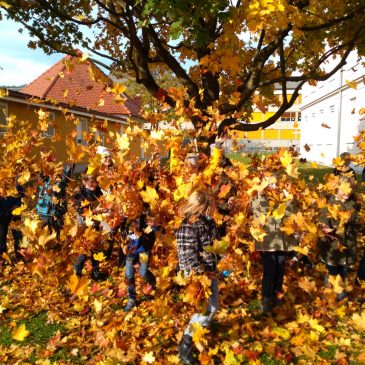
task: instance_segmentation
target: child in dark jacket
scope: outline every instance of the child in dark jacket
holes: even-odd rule
[[[12,196],[0,197],[0,260],[3,254],[3,253],[7,253],[7,235],[10,223],[14,218],[13,213],[12,213],[14,209],[21,206],[22,202],[21,200],[24,195],[24,189],[21,185],[17,184],[16,187],[18,194],[17,196]],[[20,246],[20,242],[22,238],[21,231],[17,229],[11,229],[14,240],[14,251],[17,259],[23,258],[19,251]]]
[[[326,207],[321,209],[319,219],[320,227],[323,233],[323,237],[319,241],[318,245],[321,259],[325,262],[328,272],[325,281],[325,285],[329,286],[329,278],[338,276],[339,274],[344,283],[348,274],[348,269],[354,264],[356,257],[356,249],[357,239],[356,231],[357,213],[358,207],[353,194],[353,187],[354,183],[353,179],[342,177],[339,182],[339,185],[335,194],[328,197]],[[343,300],[346,296],[345,287],[342,292],[337,294],[337,300]]]
[[[206,192],[202,191],[195,191],[190,196],[182,211],[184,218],[183,222],[176,233],[179,267],[181,271],[188,275],[193,272],[200,274],[207,274],[211,281],[211,296],[209,300],[208,306],[204,314],[198,313],[193,315],[179,345],[179,354],[181,359],[184,364],[190,364],[194,363],[192,337],[194,333],[194,323],[199,323],[205,327],[209,326],[214,314],[218,309],[219,299],[219,294],[217,274],[217,264],[220,258],[216,253],[206,251],[206,248],[212,246],[216,238],[218,238],[218,230],[214,221],[210,217],[213,213],[215,208],[212,200]]]
[[[153,273],[149,269],[149,264],[151,256],[151,251],[156,239],[156,231],[158,230],[158,226],[148,224],[147,214],[142,214],[138,219],[127,221],[124,228],[123,233],[127,242],[126,269],[125,274],[128,287],[129,300],[124,309],[125,313],[129,311],[136,305],[135,270],[134,266],[138,263],[140,275],[143,280],[148,283],[150,287],[150,291],[155,290],[156,286],[156,279]]]
[[[104,209],[99,207],[99,199],[103,194],[98,184],[95,176],[91,175],[83,175],[82,180],[83,185],[80,189],[73,197],[75,202],[77,213],[77,219],[79,230],[79,234],[82,234],[86,228],[85,214],[89,209],[94,214],[104,213]],[[94,259],[94,254],[98,253],[98,250],[92,249],[90,257],[92,265],[92,279],[97,280],[101,279],[99,272],[99,261]],[[73,266],[75,270],[76,275],[80,277],[81,276],[84,265],[88,258],[88,254],[81,254],[77,259]],[[93,227],[96,231],[100,229],[100,225],[98,221],[93,221]]]

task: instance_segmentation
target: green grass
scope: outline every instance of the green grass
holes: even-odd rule
[[[307,162],[303,163],[299,162],[299,167],[298,171],[305,180],[309,181],[313,181],[314,183],[323,182],[323,180],[325,175],[332,172],[333,168],[329,166]],[[251,162],[251,158],[247,155],[243,156],[239,153],[233,154],[226,154],[229,159],[241,162],[245,164],[249,164]],[[260,152],[256,154],[260,158],[265,155],[271,154],[273,152]]]
[[[17,326],[24,323],[26,327],[30,334],[23,341],[19,341],[13,340],[12,335],[12,329],[4,324],[0,324],[0,347],[1,345],[9,347],[13,344],[22,345],[26,345],[30,343],[35,344],[41,345],[46,345],[50,338],[52,338],[59,329],[62,332],[64,328],[63,325],[47,323],[47,312],[41,312],[36,315],[20,321],[17,324]]]

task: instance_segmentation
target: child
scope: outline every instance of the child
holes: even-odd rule
[[[262,289],[262,299],[261,306],[264,314],[270,313],[274,306],[280,305],[280,297],[283,291],[283,283],[285,271],[285,264],[288,254],[296,245],[296,241],[294,237],[288,235],[281,231],[282,219],[293,211],[293,205],[291,201],[286,199],[286,190],[278,187],[275,183],[271,183],[265,190],[258,194],[256,198],[251,202],[251,206],[255,220],[266,234],[261,241],[256,240],[255,247],[257,251],[261,252],[261,256],[263,264]],[[286,204],[283,216],[273,217],[273,209],[280,204]],[[272,206],[269,204],[279,196],[281,201],[276,203]]]
[[[84,175],[82,178],[83,185],[80,189],[74,196],[74,200],[76,205],[78,226],[81,233],[86,229],[85,220],[85,212],[90,209],[93,214],[103,213],[105,209],[98,207],[99,198],[103,195],[101,190],[98,185],[96,177],[92,175]],[[85,253],[77,257],[77,259],[73,266],[75,270],[76,275],[80,277],[82,274],[83,267],[88,257]],[[92,275],[90,276],[95,280],[101,280],[101,277],[99,273],[99,262],[93,258],[94,254],[98,252],[97,250],[91,250]],[[98,222],[94,221],[93,228],[97,230],[101,229]]]
[[[138,263],[139,265],[139,271],[142,279],[150,285],[150,291],[157,289],[156,288],[156,279],[152,272],[149,269],[149,264],[151,255],[151,251],[156,239],[156,232],[159,227],[149,225],[147,221],[147,214],[143,214],[136,220],[127,221],[125,225],[124,232],[127,242],[126,270],[125,273],[128,289],[129,299],[127,304],[124,308],[125,313],[129,311],[136,305],[135,270],[134,266]]]
[[[22,203],[22,198],[24,195],[24,188],[20,185],[16,183],[16,187],[18,194],[17,196],[8,196],[4,197],[0,196],[0,262],[4,253],[7,253],[8,250],[7,245],[7,236],[8,230],[11,222],[17,218],[13,216],[12,212],[15,208],[20,207]],[[20,247],[20,242],[22,238],[22,234],[20,230],[15,228],[11,229],[14,240],[14,251],[16,259],[21,259],[24,257],[19,253]]]
[[[215,223],[210,217],[213,215],[215,208],[213,201],[205,191],[195,191],[190,196],[182,210],[184,218],[183,223],[176,232],[179,267],[187,276],[192,272],[203,274],[207,274],[211,280],[211,295],[206,312],[203,314],[194,314],[190,321],[188,326],[179,345],[179,354],[181,359],[184,364],[192,364],[194,360],[192,352],[193,350],[192,338],[194,329],[193,328],[193,323],[199,323],[204,326],[209,326],[214,314],[218,309],[218,300],[219,294],[216,265],[220,258],[217,254],[206,251],[205,248],[211,246],[218,235],[218,231]]]
[[[64,170],[64,171],[58,182],[54,184],[51,184],[51,177],[41,174],[42,183],[38,186],[38,199],[36,207],[36,212],[42,222],[44,227],[47,226],[50,232],[55,231],[57,236],[57,242],[60,243],[60,234],[63,224],[63,217],[67,211],[66,190],[69,180],[71,176],[72,170],[68,165]]]
[[[340,177],[338,187],[334,195],[330,195],[327,200],[327,206],[321,209],[319,219],[320,227],[324,235],[319,241],[320,258],[326,263],[328,272],[325,281],[327,287],[329,283],[329,277],[339,275],[344,282],[347,277],[349,267],[354,264],[356,257],[356,233],[357,205],[353,196],[354,181],[352,178],[344,177]],[[341,293],[337,294],[337,300],[339,301],[347,297],[345,288]]]

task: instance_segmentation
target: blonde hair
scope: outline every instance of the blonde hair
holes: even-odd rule
[[[207,192],[203,191],[194,191],[189,197],[185,203],[182,207],[180,213],[186,218],[194,216],[205,215],[213,215],[215,208],[215,204],[213,199]]]

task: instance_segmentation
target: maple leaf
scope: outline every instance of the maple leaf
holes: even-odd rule
[[[310,151],[310,146],[307,144],[305,144],[304,147],[305,151],[308,152]]]
[[[21,215],[21,213],[27,209],[27,206],[23,204],[22,206],[21,204],[21,206],[14,209],[13,208],[12,214],[15,215],[19,215],[17,216]]]
[[[150,351],[150,352],[144,354],[142,358],[143,361],[149,364],[150,364],[154,363],[156,359],[155,358],[153,352],[154,351]]]
[[[205,335],[210,332],[207,328],[203,327],[201,323],[197,322],[190,324],[191,328],[192,326],[191,330],[193,334],[192,338],[193,338],[194,343],[200,352],[202,352],[204,348],[207,344],[207,340],[205,337]]]
[[[99,252],[99,253],[93,255],[94,260],[101,262],[105,260],[106,258],[106,257],[103,252]]]
[[[229,241],[225,240],[215,240],[213,244],[213,245],[205,247],[205,250],[208,252],[215,253],[219,255],[224,255],[226,252],[229,246]]]
[[[285,214],[285,213],[287,206],[285,202],[283,203],[281,203],[276,210],[274,210],[272,214],[275,219],[278,220],[282,218]]]
[[[96,298],[93,303],[94,307],[96,313],[99,313],[102,309],[102,304],[103,303],[99,302]]]
[[[331,128],[328,124],[324,123],[322,123],[321,126],[325,128],[330,129]]]
[[[128,150],[130,145],[129,138],[127,134],[120,135],[119,133],[116,133],[116,141],[118,146],[120,150]]]
[[[140,194],[144,202],[152,205],[153,206],[157,205],[159,198],[159,196],[155,188],[152,187],[147,185],[145,190],[140,191]]]
[[[29,331],[26,329],[26,325],[23,323],[13,331],[12,336],[13,339],[19,341],[24,341],[25,338],[29,335]]]
[[[78,296],[80,297],[84,297],[88,295],[88,279],[84,277],[80,278],[75,274],[73,274],[67,282],[70,289],[73,294]]]
[[[266,233],[262,228],[251,226],[250,228],[250,232],[254,239],[260,242],[262,242],[267,234]]]

